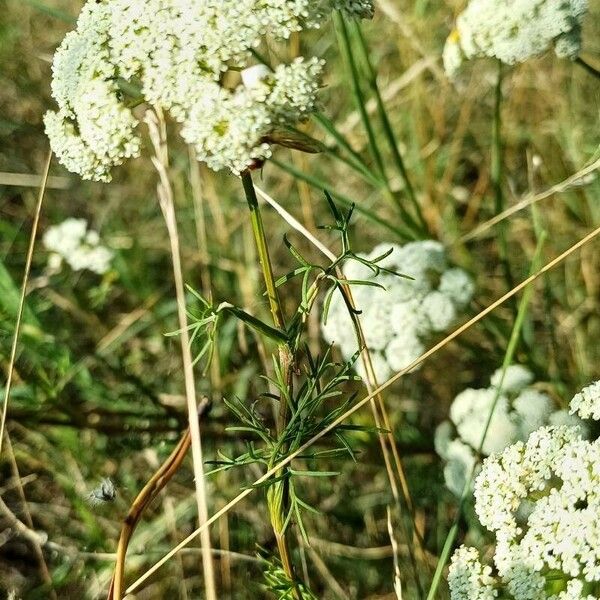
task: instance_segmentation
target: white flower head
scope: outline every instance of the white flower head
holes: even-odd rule
[[[109,181],[111,168],[140,153],[140,141],[135,132],[138,122],[123,98],[129,93],[133,104],[147,103],[167,113],[182,126],[181,133],[186,142],[195,147],[198,158],[215,170],[228,169],[237,174],[246,169],[257,166],[270,157],[272,144],[281,141],[271,135],[278,127],[292,126],[315,110],[323,64],[319,59],[298,59],[289,65],[277,65],[272,73],[264,66],[248,67],[253,51],[267,34],[276,38],[286,38],[294,32],[318,27],[334,8],[355,16],[371,17],[373,4],[367,0],[88,0],[82,10],[75,30],[65,37],[54,57],[52,93],[60,109],[45,116],[46,130],[53,149],[64,166],[86,179]],[[221,84],[223,73],[242,70],[242,84],[236,88],[225,87]]]
[[[600,420],[600,380],[587,386],[574,396],[570,403],[570,412],[584,419],[589,419]]]
[[[452,600],[491,600],[498,597],[498,592],[495,588],[495,581],[492,575],[492,568],[482,565],[479,554],[475,548],[462,546],[456,550],[452,557],[448,577],[448,582]]]
[[[458,497],[461,497],[468,480],[472,477],[477,461],[475,453],[469,445],[457,438],[449,442],[447,449],[447,453],[446,464],[444,468],[444,479],[449,490]]]
[[[500,368],[495,371],[491,378],[491,386],[497,388],[501,388],[502,392],[509,394],[516,394],[521,391],[533,381],[533,374],[525,367],[521,365],[509,365],[506,369]]]
[[[498,574],[496,589],[504,587],[515,600],[543,599],[547,597],[545,591],[548,577],[566,584],[564,590],[552,599],[584,598],[584,584],[600,583],[600,442],[581,439],[578,426],[542,427],[532,433],[526,442],[520,441],[485,460],[475,483],[475,507],[480,523],[496,535],[494,562]]]
[[[241,73],[242,82],[246,88],[251,89],[260,88],[261,86],[269,76],[271,72],[267,66],[262,64],[257,64],[244,69]]]
[[[493,412],[481,451],[485,456],[503,449],[517,438],[518,432],[517,424],[510,413],[507,397],[500,395],[495,389],[467,389],[459,394],[455,399],[450,410],[450,417],[455,426],[460,437],[474,449],[478,451],[492,408]]]
[[[378,360],[387,362],[387,376],[406,368],[424,353],[428,341],[435,333],[446,331],[455,323],[473,294],[474,288],[468,275],[459,269],[449,268],[444,248],[440,243],[432,240],[412,242],[402,246],[394,244],[380,244],[362,258],[377,264],[379,271],[360,261],[350,261],[344,267],[344,274],[351,283],[353,297],[357,309],[361,311],[360,319],[368,350],[378,353]],[[322,326],[323,335],[329,343],[337,343],[345,359],[349,360],[358,349],[352,322],[341,294],[337,290],[333,295],[326,324]],[[360,281],[375,285],[361,285]]]
[[[520,365],[511,365],[506,370],[506,375],[500,389],[502,368],[495,372],[489,388],[477,389],[468,388],[457,395],[450,408],[450,422],[443,423],[437,428],[451,437],[443,443],[436,444],[436,450],[444,461],[449,462],[447,446],[451,443],[453,437],[470,448],[472,452],[479,452],[486,457],[499,452],[518,441],[526,441],[530,435],[541,427],[549,425],[566,425],[576,428],[582,437],[587,437],[589,429],[578,417],[570,416],[560,409],[551,397],[532,386],[533,374],[526,368]],[[457,487],[446,473],[453,473],[446,465],[445,470],[447,487],[453,491]],[[487,424],[487,428],[483,445],[481,444]]]
[[[509,65],[523,62],[530,58],[538,55],[553,47],[558,56],[575,59],[580,52],[581,44],[581,24],[587,9],[587,0],[470,0],[465,10],[457,17],[455,30],[449,36],[444,49],[444,63],[447,74],[452,77],[458,70],[463,61],[481,57],[496,58]]]
[[[106,273],[110,268],[113,256],[112,251],[101,245],[99,235],[95,231],[87,229],[87,220],[70,218],[57,225],[50,227],[43,236],[43,244],[51,253],[49,259],[49,266],[52,271],[58,270],[63,260],[75,271],[88,270],[100,275]]]

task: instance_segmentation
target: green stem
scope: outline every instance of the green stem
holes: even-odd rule
[[[585,69],[588,73],[597,78],[600,78],[600,70],[597,69],[578,56],[575,60],[575,63],[579,65]]]
[[[489,413],[487,419],[479,446],[476,453],[480,456],[494,412],[500,396],[503,381],[508,367],[513,361],[533,291],[533,287],[527,287],[518,306],[517,314],[504,357],[502,365],[502,374],[498,389]],[[476,465],[474,465],[466,479],[459,502],[456,515],[445,542],[439,558],[428,595],[426,600],[435,600],[444,570],[455,542],[459,528],[459,524],[467,498],[471,497],[471,488],[474,478]],[[545,233],[541,233],[530,268],[530,274],[538,272],[542,248],[546,238]]]
[[[359,112],[364,128],[367,134],[370,151],[381,175],[387,180],[383,159],[377,143],[375,133],[370,122],[361,88],[359,82],[359,75],[357,66],[352,51],[348,32],[344,18],[337,10],[334,14],[334,20],[338,36],[338,40],[346,60],[350,75],[351,84],[356,106]]]
[[[378,188],[385,187],[385,183],[380,177],[373,173],[365,163],[362,158],[351,146],[344,136],[324,114],[320,113],[315,113],[314,118],[317,123],[328,133],[332,136],[339,146],[349,154],[349,158],[345,159],[340,155],[330,151],[330,154],[339,160],[342,160],[348,164],[370,183]]]
[[[330,187],[328,183],[301,170],[290,164],[282,162],[275,158],[271,158],[269,162],[273,164],[297,178],[306,182],[313,187],[322,191],[327,189],[332,197],[348,208],[353,206],[357,212],[362,214],[367,218],[375,223],[391,232],[403,241],[408,241],[414,239],[414,235],[406,229],[395,225],[380,217],[374,212],[355,202],[346,196],[330,189]]]
[[[242,181],[251,216],[252,227],[260,263],[268,297],[274,325],[276,329],[285,330],[285,320],[277,289],[260,209],[250,172],[246,171],[242,175]],[[301,593],[297,583],[285,530],[286,515],[289,507],[289,490],[286,480],[279,480],[268,489],[267,498],[271,522],[275,535],[282,565],[287,576],[294,586],[294,595],[297,600],[301,600]],[[291,395],[294,355],[288,341],[278,343],[280,363],[283,377],[287,383],[290,397]],[[289,418],[289,409],[288,404],[282,396],[279,402],[279,411],[277,421],[277,433],[280,438],[284,434]],[[285,453],[286,449],[282,447],[281,451]],[[279,478],[282,473],[276,473]]]
[[[285,323],[273,272],[261,214],[259,207],[258,201],[251,176],[249,172],[242,173],[242,181],[251,216],[251,221],[259,259],[262,271],[274,324],[276,328],[281,330],[285,329]]]
[[[407,211],[391,189],[385,168],[383,158],[377,142],[376,134],[370,121],[361,87],[358,69],[352,49],[348,30],[343,15],[338,11],[334,11],[334,19],[340,47],[345,57],[350,76],[350,81],[355,102],[358,111],[364,128],[367,135],[369,148],[379,173],[384,183],[386,194],[399,210],[401,217],[413,232],[410,238],[415,239],[419,237],[419,228],[412,216]]]
[[[491,173],[491,177],[494,194],[494,207],[496,216],[503,212],[505,203],[502,184],[503,174],[502,114],[501,113],[502,102],[503,64],[498,60],[498,74],[495,89],[494,112],[492,130]],[[509,288],[514,287],[514,281],[512,275],[508,256],[507,221],[502,221],[499,225],[499,249],[500,257],[506,281]]]
[[[367,69],[367,81],[376,100],[378,112],[382,127],[390,148],[398,174],[405,187],[406,193],[414,209],[423,232],[427,233],[427,224],[424,218],[413,186],[407,171],[404,160],[400,152],[397,140],[386,109],[377,81],[376,73],[373,67],[362,29],[359,22],[355,21],[354,27],[359,44],[358,44],[364,64]]]

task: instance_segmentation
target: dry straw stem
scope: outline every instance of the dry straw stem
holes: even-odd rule
[[[7,372],[7,376],[0,423],[0,455],[3,440],[11,386],[18,342],[24,309],[27,286],[30,274],[41,210],[47,184],[49,171],[53,152],[49,150],[47,155],[36,206],[27,255],[16,319],[9,362]]]
[[[403,597],[402,592],[402,586],[400,569],[398,555],[399,557],[398,545],[394,533],[394,528],[392,522],[391,513],[388,506],[387,517],[388,532],[390,539],[391,545],[393,549],[394,580],[394,590],[398,600],[402,600]]]
[[[251,486],[244,490],[207,520],[203,525],[188,536],[154,565],[127,589],[127,593],[132,593],[180,550],[186,546],[201,533],[245,498],[255,489],[309,448],[317,441],[344,422],[349,416],[353,414],[399,379],[429,358],[506,302],[546,273],[550,271],[584,246],[589,243],[600,234],[600,226],[547,264],[534,274],[527,278],[460,327],[372,392],[358,402],[324,429],[275,466],[270,469]]]
[[[68,189],[72,183],[70,177],[54,176],[50,176],[46,179],[43,175],[20,173],[0,172],[0,185],[4,186],[21,187],[32,187],[36,188],[42,186],[43,181],[46,181],[45,185],[46,189]]]
[[[158,195],[169,236],[175,283],[185,386],[192,450],[194,475],[199,522],[201,533],[202,559],[206,597],[207,600],[217,600],[209,530],[206,526],[208,515],[206,487],[196,393],[185,300],[185,294],[180,254],[179,240],[172,188],[168,173],[168,154],[165,125],[161,112],[157,111],[147,111],[145,120],[148,125],[150,137],[155,151],[152,161],[159,176]],[[122,600],[117,594],[116,600]]]
[[[41,182],[30,237],[18,308],[17,312],[5,387],[0,426],[0,455],[1,453],[15,361],[24,308],[28,282],[30,274],[42,205],[48,182],[50,165],[52,158],[52,152],[49,148],[43,172],[39,181]],[[23,524],[15,518],[18,523],[17,530],[26,537],[33,546],[35,555],[39,563],[41,576],[45,584],[52,587],[52,581],[42,550],[43,543],[33,529],[33,523],[28,508],[18,468],[10,439],[7,433],[6,445],[8,454],[12,465],[16,483],[16,487],[22,502],[27,525]],[[55,599],[56,595],[52,588],[48,592],[50,598]],[[2,501],[2,507],[12,514],[6,505]],[[31,532],[31,537],[25,534]],[[24,529],[19,525],[23,525]]]
[[[134,500],[123,523],[117,549],[113,579],[109,589],[108,600],[113,600],[117,598],[121,598],[124,584],[125,560],[128,547],[136,527],[148,505],[153,501],[177,471],[181,465],[189,449],[191,442],[190,429],[188,428],[170,455],[149,480]],[[204,411],[209,404],[206,398],[200,405],[200,411]]]
[[[494,226],[522,210],[540,201],[582,185],[582,180],[593,173],[600,168],[600,157],[565,180],[543,191],[536,194],[532,193],[527,194],[518,202],[489,220],[483,223],[458,240],[463,243],[477,238]]]

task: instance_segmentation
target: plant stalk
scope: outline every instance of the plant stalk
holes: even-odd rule
[[[502,100],[503,68],[502,63],[498,60],[498,69],[497,80],[495,88],[494,111],[492,129],[491,174],[492,185],[494,192],[494,207],[496,216],[503,212],[505,203],[502,183],[503,173],[503,154],[502,131]],[[509,288],[515,287],[513,279],[508,256],[508,246],[506,221],[499,224],[499,248],[500,258],[506,281]]]
[[[580,57],[577,57],[575,60],[576,64],[580,65],[582,67],[591,75],[595,77],[600,79],[600,70],[599,70],[590,64]]]
[[[250,171],[245,171],[241,176],[244,190],[250,211],[252,228],[274,325],[277,329],[285,330],[285,320],[275,281],[266,237],[258,200]],[[301,594],[298,587],[289,547],[288,539],[285,530],[285,524],[289,501],[289,491],[287,482],[285,478],[269,486],[267,494],[267,500],[271,522],[274,532],[282,565],[287,576],[294,586],[294,595],[297,600],[301,600]],[[282,376],[289,392],[287,396],[292,397],[294,353],[288,342],[280,342],[278,347]],[[277,420],[277,430],[278,436],[283,435],[289,419],[289,409],[287,398],[281,397],[279,403],[279,408]],[[287,449],[282,445],[280,452],[285,453]],[[283,474],[283,470],[276,474],[278,478]],[[279,457],[273,457],[277,461]]]
[[[377,81],[376,73],[371,61],[360,23],[354,21],[354,27],[359,44],[358,45],[364,64],[367,70],[367,80],[377,104],[377,108],[383,131],[388,142],[397,171],[400,178],[404,184],[407,197],[412,205],[417,217],[418,223],[424,235],[427,235],[428,228],[420,207],[413,185],[406,169],[405,163],[399,149],[397,140],[384,103]]]
[[[353,53],[348,29],[343,16],[339,11],[335,11],[334,20],[338,37],[338,43],[345,57],[350,77],[350,81],[357,109],[360,115],[367,137],[370,151],[378,170],[378,174],[383,181],[386,194],[398,210],[401,218],[411,231],[411,239],[419,239],[420,235],[420,228],[412,216],[405,208],[391,189],[388,178],[382,154],[378,144],[376,134],[369,117],[360,83],[360,77],[357,64]]]
[[[149,129],[150,138],[155,152],[152,161],[159,177],[159,183],[157,188],[160,205],[168,232],[176,294],[186,399],[191,440],[197,509],[200,527],[208,521],[208,509],[200,426],[193,368],[193,361],[191,353],[179,240],[173,193],[168,171],[169,164],[165,122],[159,109],[148,111],[145,119]],[[201,539],[202,562],[206,600],[217,600],[209,529],[204,529]]]

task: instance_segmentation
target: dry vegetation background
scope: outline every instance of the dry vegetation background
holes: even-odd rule
[[[13,485],[17,464],[34,527],[48,536],[45,554],[59,598],[97,598],[105,594],[122,517],[136,493],[173,447],[186,425],[178,340],[164,335],[177,329],[167,238],[155,193],[155,176],[146,156],[115,170],[114,184],[83,183],[54,163],[40,224],[41,231],[69,217],[85,217],[116,253],[113,272],[104,278],[65,271],[50,279],[43,274],[47,257],[40,244],[35,256],[7,428],[14,452],[0,457],[0,496],[13,513],[24,520],[23,504]],[[478,230],[494,213],[489,161],[495,66],[484,61],[470,66],[456,87],[444,77],[439,55],[461,1],[380,0],[375,21],[364,26],[387,105],[432,236],[445,242],[454,261],[474,276],[477,286],[472,315],[510,289],[499,262],[498,226]],[[36,194],[35,183],[48,149],[40,118],[52,104],[49,92],[51,56],[82,4],[71,0],[5,0],[0,7],[0,363],[6,368]],[[579,67],[548,55],[509,71],[504,82],[503,131],[507,206],[562,182],[598,157],[599,82]],[[306,518],[312,546],[301,546],[307,578],[322,598],[392,598],[392,554],[386,514],[390,493],[375,434],[356,434],[360,460],[331,466],[342,473],[334,479],[310,480],[303,492],[323,513]],[[433,432],[458,390],[483,385],[502,362],[516,307],[509,302],[385,393],[428,551],[437,556],[456,511],[456,501],[444,487],[440,464],[433,448]],[[600,377],[600,254],[595,241],[537,283],[517,355],[564,405],[582,385]],[[241,186],[233,177],[202,170],[202,206],[192,203],[189,155],[184,145],[172,144],[172,161],[187,283],[202,291],[210,284],[215,300],[232,300],[254,314],[266,315]],[[261,385],[261,348],[254,336],[231,320],[220,331],[218,365],[197,385],[214,403],[204,426],[205,455],[242,448],[240,434],[225,431],[233,420],[221,397],[250,397]],[[239,505],[212,529],[221,598],[267,598],[255,549],[274,547],[261,490]],[[353,175],[343,163],[327,155],[306,156],[278,150],[277,160],[305,172],[374,214],[390,228],[358,212],[351,233],[355,250],[368,251],[378,242],[399,240],[392,230],[398,217],[381,192]],[[130,573],[140,573],[195,527],[191,464],[186,463],[141,523],[130,550]],[[539,225],[548,232],[543,263],[560,253],[600,223],[600,182],[592,174],[561,193],[549,194],[537,204]],[[330,27],[302,39],[308,52],[328,58],[323,110],[365,157],[366,141]],[[32,546],[23,535],[16,535],[5,512],[0,511],[0,597],[14,590],[19,598],[46,598]],[[269,162],[255,181],[311,229],[329,219],[322,193]],[[192,546],[155,576],[137,598],[200,597],[199,554]],[[537,240],[529,206],[505,220],[509,262],[515,283],[527,277]],[[223,505],[258,473],[235,471],[209,478],[211,513]],[[294,265],[281,239],[289,228],[275,213],[265,212],[277,273],[284,273]],[[600,2],[592,1],[584,35],[584,57],[600,65]],[[92,508],[85,498],[103,477],[111,477],[118,490],[115,502]],[[481,537],[467,510],[459,536]],[[406,539],[397,531],[401,570],[406,568]],[[294,242],[310,256],[317,256],[307,243],[293,233]],[[321,345],[317,321],[312,326],[312,347]],[[307,128],[317,138],[330,141],[313,122]],[[354,422],[370,424],[369,411],[359,411]],[[199,207],[209,235],[199,235]],[[284,301],[294,305],[293,285]],[[408,583],[406,598],[418,597]],[[320,239],[333,242],[323,230]]]

